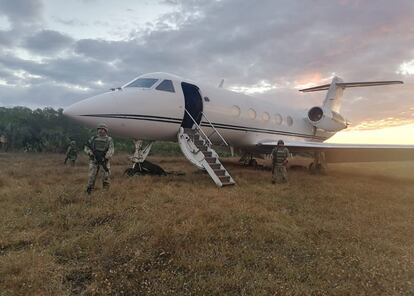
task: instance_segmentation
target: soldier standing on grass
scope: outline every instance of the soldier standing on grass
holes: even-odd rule
[[[273,149],[271,153],[272,157],[272,183],[282,183],[280,182],[286,183],[288,180],[286,167],[287,163],[287,159],[289,155],[289,151],[288,150],[284,145],[284,144],[283,140],[279,140],[276,147]]]
[[[89,165],[89,174],[88,185],[86,191],[89,195],[93,191],[95,184],[96,178],[99,171],[102,167],[102,183],[104,189],[108,189],[110,184],[110,160],[114,153],[114,144],[112,138],[108,136],[108,128],[106,124],[99,124],[97,128],[97,135],[90,138],[84,149],[85,153],[89,156],[90,160]]]
[[[2,151],[7,152],[8,148],[8,140],[6,135],[1,135],[0,138],[0,145],[1,149],[0,150],[4,150]]]
[[[66,157],[64,163],[65,165],[69,159],[71,166],[75,166],[75,163],[78,155],[78,151],[76,146],[76,142],[75,141],[71,141],[66,153]]]

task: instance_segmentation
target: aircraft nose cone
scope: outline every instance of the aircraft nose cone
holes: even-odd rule
[[[63,112],[63,115],[75,121],[83,123],[84,119],[84,115],[87,114],[93,113],[93,108],[94,104],[93,101],[93,97],[86,99],[73,104],[65,108]]]
[[[68,118],[73,118],[77,115],[79,115],[79,114],[76,109],[78,109],[73,105],[70,106],[64,109],[63,114],[65,116],[70,117]]]
[[[71,105],[64,109],[63,115],[68,117],[73,120],[79,123],[92,127],[96,126],[97,123],[103,121],[102,117],[106,114],[111,113],[111,109],[113,108],[114,96],[112,93],[105,93],[101,94],[87,98]]]

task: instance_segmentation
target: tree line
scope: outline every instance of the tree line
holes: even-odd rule
[[[46,108],[33,110],[26,107],[14,107],[12,108],[0,107],[0,136],[7,138],[7,145],[8,151],[45,152],[61,153],[65,151],[72,140],[76,141],[78,147],[82,150],[84,145],[91,136],[96,134],[96,130],[87,128],[74,122],[63,115],[63,109]],[[178,145],[174,143],[155,143],[151,152],[155,154],[172,155],[177,155],[180,153]],[[134,148],[132,139],[114,138],[116,150],[121,151],[133,152]]]

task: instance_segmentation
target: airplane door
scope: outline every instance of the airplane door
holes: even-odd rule
[[[198,124],[200,124],[203,108],[203,104],[201,95],[197,86],[187,83],[183,82],[181,83],[184,95],[185,103],[185,108],[191,115]],[[193,121],[187,113],[185,112],[182,124],[181,126],[184,128],[192,128],[193,124]]]

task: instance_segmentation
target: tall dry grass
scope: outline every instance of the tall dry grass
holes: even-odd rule
[[[290,185],[271,185],[269,172],[242,168],[231,161],[226,164],[238,184],[234,187],[218,189],[206,175],[199,173],[182,158],[155,158],[166,170],[183,171],[185,176],[123,178],[122,173],[128,163],[125,155],[118,156],[112,163],[113,169],[112,188],[108,191],[97,190],[89,199],[84,193],[87,175],[87,161],[83,158],[75,168],[61,166],[63,155],[42,155],[0,154],[0,295],[274,295],[414,295],[414,163],[333,165],[328,176],[314,176],[302,171],[290,171]]]

